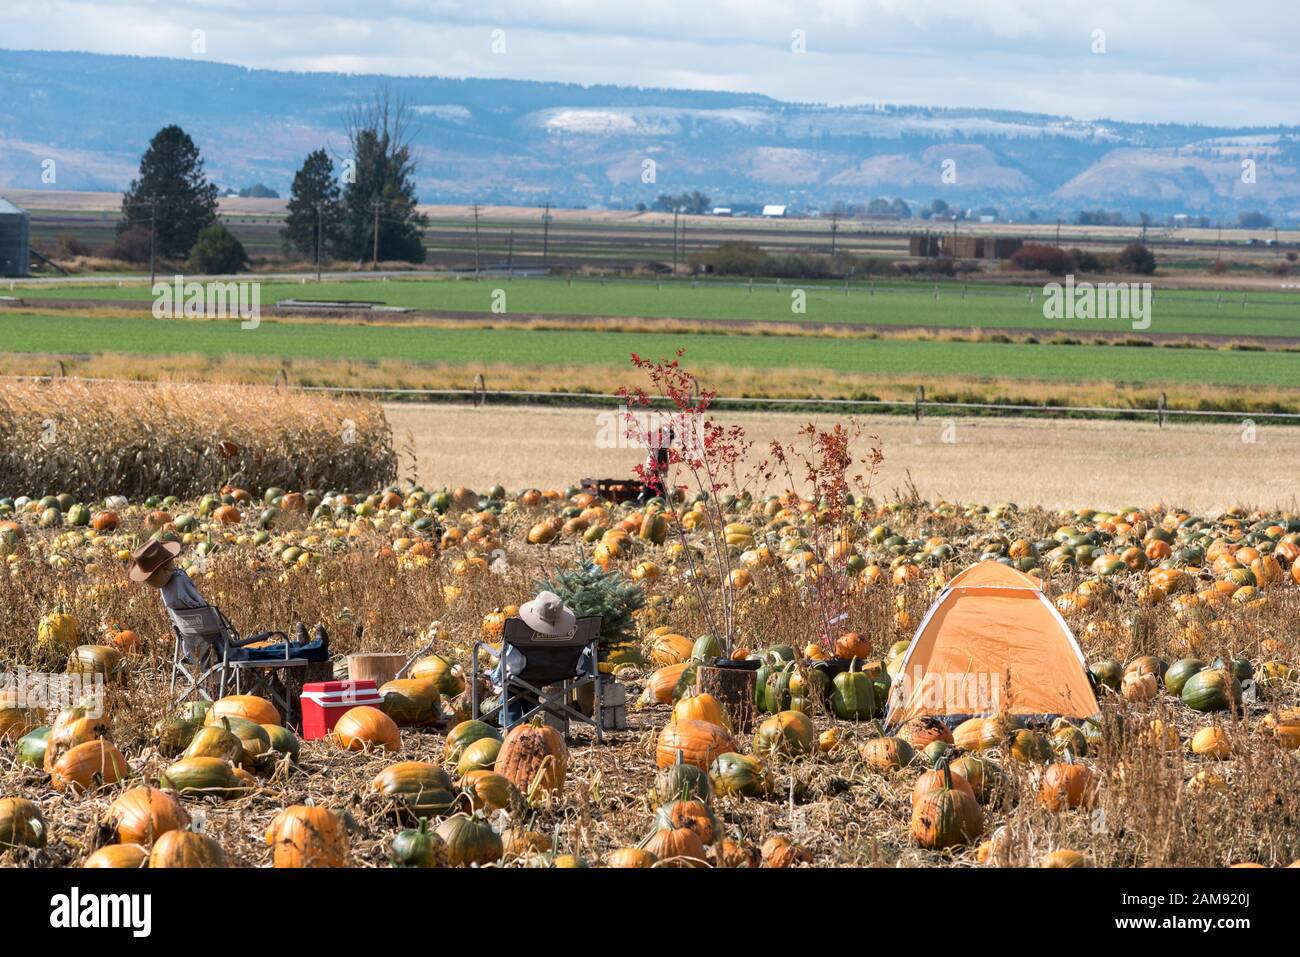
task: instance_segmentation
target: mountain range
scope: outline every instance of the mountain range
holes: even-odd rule
[[[1300,127],[1225,127],[1084,120],[1038,113],[903,106],[832,106],[785,102],[754,94],[505,80],[308,73],[252,69],[202,60],[0,50],[0,187],[120,190],[130,182],[149,138],[163,125],[176,122],[192,135],[204,155],[208,173],[224,190],[261,182],[283,194],[307,152],[323,146],[342,157],[347,109],[387,89],[411,109],[420,200],[624,208],[654,201],[658,194],[700,190],[719,205],[785,204],[805,210],[899,196],[915,206],[940,198],[955,207],[995,207],[1001,215],[1072,216],[1080,210],[1105,209],[1160,218],[1179,213],[1230,221],[1243,211],[1261,210],[1281,222],[1300,221]],[[845,80],[860,84],[867,99],[871,79]]]

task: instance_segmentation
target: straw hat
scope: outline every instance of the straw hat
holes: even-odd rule
[[[146,582],[162,565],[178,556],[182,548],[181,543],[173,541],[163,541],[151,539],[133,552],[128,570],[129,579],[136,582]]]
[[[560,597],[550,591],[542,591],[531,601],[526,603],[520,607],[519,616],[534,632],[550,637],[558,637],[566,635],[573,631],[576,621],[576,616],[564,603]]]

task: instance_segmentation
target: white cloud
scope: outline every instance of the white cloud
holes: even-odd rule
[[[1291,0],[1255,0],[1247,8],[1210,0],[1150,0],[1119,2],[996,0],[955,3],[951,0],[714,0],[638,0],[372,0],[362,6],[342,0],[120,0],[6,0],[4,43],[7,47],[191,57],[191,31],[205,30],[208,59],[262,68],[517,78],[758,92],[782,99],[839,103],[881,102],[1018,109],[1091,117],[1218,123],[1299,123],[1300,42]],[[807,54],[791,53],[791,30],[806,33]],[[505,30],[506,53],[493,54],[490,32]],[[1094,30],[1105,30],[1106,54],[1091,53]]]

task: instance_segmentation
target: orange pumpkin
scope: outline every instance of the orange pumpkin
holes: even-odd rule
[[[340,748],[351,751],[372,750],[397,751],[401,746],[400,732],[395,722],[380,710],[371,706],[359,706],[350,709],[338,719],[333,733],[334,739]]]
[[[965,791],[975,800],[976,795],[972,786],[963,775],[956,771],[950,771],[950,780],[945,780],[945,773],[941,768],[925,772],[919,776],[914,786],[912,794],[912,803],[914,807],[928,794],[950,787]]]
[[[507,734],[502,744],[493,770],[506,779],[530,800],[540,791],[556,795],[562,792],[567,772],[568,752],[562,736],[555,729],[540,723],[518,725]]]
[[[222,717],[240,717],[258,724],[282,725],[278,710],[271,702],[261,697],[250,695],[229,695],[214,702],[208,711],[205,721],[206,725],[219,725]]]
[[[635,847],[626,847],[615,850],[606,856],[605,865],[612,868],[648,868],[653,867],[656,861],[655,855],[646,849]]]
[[[154,843],[159,836],[169,831],[189,827],[190,816],[181,804],[167,791],[145,786],[130,789],[116,799],[107,812],[108,820],[115,830],[119,843],[148,846]]]
[[[150,851],[138,844],[127,843],[108,845],[99,849],[89,856],[83,864],[83,868],[132,869],[136,869],[146,866]]]
[[[899,730],[897,737],[906,741],[916,750],[921,750],[934,741],[942,741],[950,744],[954,743],[953,734],[940,719],[930,716],[919,716],[906,722]]]
[[[841,659],[864,659],[870,656],[870,646],[865,637],[855,632],[841,634],[835,641],[835,655]]]
[[[668,866],[707,867],[706,850],[700,838],[694,830],[687,828],[679,828],[671,830],[665,829],[658,830],[646,845],[645,850],[651,854],[661,863],[673,862]]]
[[[118,749],[105,740],[98,739],[74,746],[60,758],[51,771],[52,783],[58,790],[68,790],[76,793],[114,784],[123,779],[130,769]]]
[[[1095,799],[1098,782],[1098,776],[1091,768],[1083,764],[1065,763],[1055,763],[1047,768],[1041,781],[1038,795],[1040,804],[1053,812],[1071,808],[1091,805]]]
[[[730,725],[719,702],[714,695],[704,693],[682,698],[675,705],[673,711],[673,720],[687,719],[700,720],[726,728]]]
[[[692,764],[706,771],[720,754],[737,750],[736,742],[723,727],[708,722],[692,719],[672,720],[665,725],[658,736],[656,760],[659,767],[668,767],[677,763],[680,751],[683,763]]]
[[[794,844],[787,837],[776,835],[766,840],[761,849],[761,867],[775,869],[786,869],[801,863],[812,864],[812,856],[806,849]]]
[[[301,805],[296,805],[281,810],[270,823],[265,834],[266,843],[274,849],[272,865],[276,868],[330,868],[347,866],[349,846],[346,827],[342,818],[327,808]]]
[[[184,830],[173,830],[165,833],[156,841],[149,856],[148,865],[151,869],[164,868],[225,868],[227,864],[223,849],[214,839],[206,835]]]
[[[134,631],[127,629],[111,632],[111,642],[114,648],[124,654],[139,654],[142,650],[142,645],[140,639]]]

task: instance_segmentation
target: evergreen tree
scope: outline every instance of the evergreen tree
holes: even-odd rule
[[[330,258],[339,245],[342,222],[342,209],[340,203],[340,191],[335,175],[333,163],[323,148],[309,154],[294,178],[282,235],[286,244],[314,261],[317,253],[318,232],[322,242],[321,259]]]
[[[426,254],[421,233],[428,220],[418,212],[413,178],[416,167],[408,135],[407,111],[403,102],[394,102],[386,91],[368,105],[354,108],[349,115],[349,136],[355,165],[354,176],[344,190],[340,251],[349,258],[366,260],[372,257],[374,247],[376,208],[378,203],[378,259],[383,260],[401,260],[416,263],[423,262]]]
[[[607,653],[612,645],[633,641],[637,635],[633,613],[645,605],[645,594],[642,588],[625,580],[618,571],[606,572],[596,565],[589,563],[577,568],[558,572],[551,578],[536,585],[538,590],[548,590],[559,596],[578,618],[599,615],[602,619],[599,641],[602,657]]]
[[[170,258],[187,257],[201,230],[217,220],[217,187],[206,178],[200,153],[193,141],[179,126],[171,125],[160,130],[151,141],[141,160],[139,178],[133,181],[123,199],[123,219],[116,228],[120,235],[135,227],[150,228],[151,216],[156,217],[155,248],[159,256]]]
[[[192,247],[186,269],[192,273],[211,275],[226,275],[238,272],[249,262],[246,252],[241,242],[221,222],[215,222],[203,229]]]

